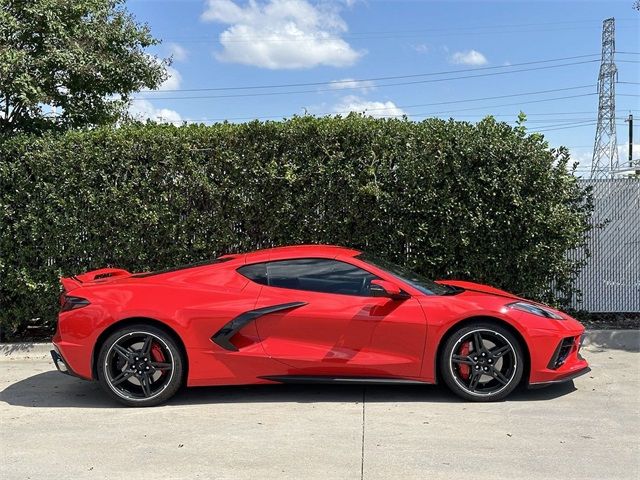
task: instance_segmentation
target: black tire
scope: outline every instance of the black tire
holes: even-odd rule
[[[501,400],[510,394],[520,383],[524,369],[524,360],[522,348],[517,338],[506,328],[490,322],[477,322],[465,326],[455,331],[447,338],[439,360],[441,377],[452,392],[466,400],[484,402]]]
[[[98,381],[104,390],[113,398],[124,405],[138,407],[154,406],[165,402],[175,394],[182,384],[185,364],[181,351],[172,337],[161,329],[147,324],[133,324],[122,328],[114,332],[105,340],[100,349],[96,368]]]

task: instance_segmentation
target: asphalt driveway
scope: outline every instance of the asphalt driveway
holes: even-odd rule
[[[43,355],[3,355],[0,359],[0,479],[162,478],[167,479],[387,479],[518,478],[565,479],[638,479],[640,475],[640,353],[619,348],[604,348],[591,345],[583,351],[594,371],[570,383],[539,390],[521,392],[505,402],[489,404],[464,403],[437,386],[276,386],[200,388],[183,391],[166,406],[144,409],[123,408],[109,401],[96,384],[57,374],[49,358]]]

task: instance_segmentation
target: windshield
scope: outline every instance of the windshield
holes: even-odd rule
[[[386,271],[403,282],[408,284],[427,295],[451,295],[454,288],[438,284],[433,281],[426,278],[421,275],[406,268],[383,259],[377,258],[365,253],[360,253],[356,258]]]

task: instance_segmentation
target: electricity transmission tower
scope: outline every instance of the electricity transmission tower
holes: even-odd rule
[[[598,118],[594,146],[590,179],[594,179],[612,177],[619,167],[616,131],[615,88],[615,83],[617,79],[617,68],[614,62],[615,48],[615,18],[610,18],[603,21],[602,42],[602,52],[601,63],[598,81],[598,93],[599,97]]]

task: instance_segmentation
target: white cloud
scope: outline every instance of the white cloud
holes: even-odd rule
[[[167,73],[167,78],[158,88],[158,90],[176,90],[180,88],[182,80],[182,76],[177,69],[171,66],[166,64],[166,62],[161,59],[157,57],[152,55],[148,55],[149,59],[161,65],[163,65]]]
[[[397,106],[391,101],[382,102],[380,101],[370,101],[353,95],[344,97],[341,102],[333,107],[333,112],[341,114],[348,114],[349,112],[364,113],[377,118],[390,117],[399,117],[407,113]]]
[[[170,43],[167,45],[169,53],[175,61],[182,62],[187,59],[189,54],[188,50],[183,47],[177,43]]]
[[[179,90],[182,80],[181,74],[175,68],[171,66],[167,66],[166,68],[168,76],[166,80],[159,86],[158,90]]]
[[[458,64],[468,65],[473,66],[479,66],[487,64],[488,62],[486,58],[482,53],[475,50],[471,50],[467,51],[456,52],[452,54],[450,58],[451,63]]]
[[[579,162],[578,172],[584,176],[588,176],[592,165],[593,147],[578,147],[576,148],[570,148],[571,158],[572,162]],[[618,144],[618,150],[619,168],[624,169],[629,166],[628,155],[628,142],[623,144]],[[640,157],[640,144],[633,143],[633,158],[636,162]]]
[[[628,166],[628,155],[629,151],[628,138],[622,145],[619,140],[618,146],[619,158],[621,164],[625,162]],[[636,161],[640,158],[640,144],[633,143],[632,150],[633,160]]]
[[[412,45],[413,50],[414,50],[419,53],[424,54],[428,53],[430,51],[430,47],[427,44],[422,43],[418,44]]]
[[[358,89],[363,93],[367,93],[375,89],[375,83],[371,81],[364,80],[360,81],[352,79],[342,79],[330,82],[329,87],[336,90],[351,89]]]
[[[245,6],[240,6],[232,0],[207,0],[207,6],[201,17],[204,21],[219,22],[230,26],[218,36],[223,50],[215,54],[218,60],[273,69],[297,69],[310,68],[323,65],[338,67],[353,65],[363,53],[356,51],[339,36],[348,29],[340,16],[336,5],[324,1],[314,6],[306,0],[270,0],[266,1],[252,0]]]
[[[577,162],[579,163],[579,168],[581,171],[590,168],[592,159],[592,148],[576,147],[578,148],[569,148],[571,156],[571,160],[570,164]]]
[[[131,117],[137,120],[143,121],[149,119],[161,123],[182,123],[182,118],[180,114],[174,110],[163,108],[157,108],[148,100],[139,99],[132,101],[128,111]]]

